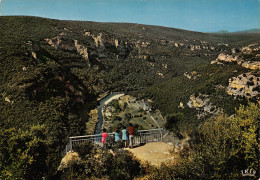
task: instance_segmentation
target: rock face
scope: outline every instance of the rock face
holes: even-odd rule
[[[178,107],[181,108],[185,109],[183,108],[185,108],[183,102],[180,102]]]
[[[157,75],[161,77],[164,77],[163,73],[158,72]]]
[[[199,113],[197,116],[199,119],[203,117],[208,114],[215,114],[219,111],[216,106],[213,105],[210,101],[210,99],[208,95],[202,94],[198,94],[200,95],[196,97],[194,94],[190,96],[190,99],[188,103],[186,104],[191,108],[195,108],[197,110],[203,111],[203,113]]]
[[[256,61],[250,62],[252,61],[247,61],[243,63],[242,62],[242,67],[253,70],[260,70],[260,61]]]
[[[67,38],[61,37],[63,36],[60,36],[56,37],[52,39],[46,39],[47,42],[52,46],[58,49],[66,50],[73,51],[71,50],[76,50],[75,44],[74,40]]]
[[[223,64],[223,62],[229,63],[234,62],[240,63],[242,60],[238,55],[231,55],[223,53],[222,53],[220,54],[219,54],[216,60],[211,61],[211,64],[216,64],[214,63],[219,64]]]
[[[247,46],[243,47],[242,46],[241,52],[244,54],[250,54],[254,51],[259,51],[260,49],[260,45],[259,47],[258,43],[253,43],[255,44],[251,44]]]
[[[103,39],[103,35],[101,32],[99,35],[95,37],[96,36],[92,35],[93,40],[95,41],[96,47],[100,47],[98,46],[103,47],[104,45]]]
[[[49,43],[48,44],[58,49],[66,50],[71,51],[76,50],[83,58],[87,60],[88,58],[88,52],[87,48],[82,45],[79,44],[77,40],[73,40],[68,38],[65,38],[61,36],[59,36],[52,39],[47,39],[45,40]]]
[[[211,64],[219,64],[235,62],[245,68],[253,70],[259,70],[260,68],[259,53],[260,47],[256,46],[259,44],[255,43],[257,44],[253,44],[243,47],[242,48],[240,52],[240,49],[236,48],[231,49],[231,55],[226,53],[220,53],[217,58],[216,60],[211,61]],[[254,60],[250,60],[250,58],[254,58]],[[248,62],[248,57],[250,57]]]
[[[192,71],[191,73],[185,72],[184,75],[186,77],[189,79],[195,79],[201,76],[201,75],[196,72],[197,71]]]
[[[254,74],[249,72],[249,73],[242,74],[236,77],[233,77],[229,79],[229,84],[226,91],[230,95],[232,95],[236,97],[238,96],[250,98],[257,97],[255,98],[260,99],[259,97],[260,87],[260,73]]]
[[[87,60],[89,58],[88,55],[87,48],[79,44],[77,40],[73,41],[75,42],[75,46],[77,51],[83,58]]]
[[[115,40],[115,44],[116,48],[119,46],[119,42],[116,38]]]
[[[203,95],[196,97],[194,96],[196,95],[191,95],[190,97],[190,101],[186,104],[191,108],[197,108],[195,109],[200,108],[201,108],[205,106],[207,103],[208,105],[209,99],[206,97],[208,97],[207,95]]]
[[[37,59],[37,54],[34,52],[32,52],[32,57],[35,59]]]
[[[220,53],[217,59],[217,60],[222,61],[229,62],[238,61],[239,57],[238,59],[238,56],[234,56],[222,53],[221,54]]]

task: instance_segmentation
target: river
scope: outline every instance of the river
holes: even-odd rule
[[[113,100],[114,99],[116,99],[124,95],[123,93],[111,93],[100,101],[100,104],[98,108],[98,121],[96,127],[95,134],[101,134],[101,130],[103,122],[103,116],[102,112],[103,106],[107,104]]]

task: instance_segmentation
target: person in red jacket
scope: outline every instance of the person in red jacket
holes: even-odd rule
[[[133,144],[134,134],[134,128],[133,124],[130,123],[129,128],[128,126],[129,139],[130,143],[129,141],[129,147],[132,148],[133,148]]]
[[[107,136],[108,136],[108,134],[105,128],[102,130],[102,134],[101,134],[102,136],[102,140],[101,141],[103,145],[105,144]]]

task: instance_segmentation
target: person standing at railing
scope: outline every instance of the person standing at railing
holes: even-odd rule
[[[102,134],[102,140],[101,141],[103,145],[105,144],[107,136],[108,136],[107,130],[104,128],[102,131],[101,136]]]
[[[120,140],[120,136],[119,131],[117,128],[115,131],[115,142],[118,142]]]
[[[127,145],[127,140],[128,140],[126,127],[124,126],[123,125],[122,135],[122,139],[124,143],[124,146],[126,149]]]
[[[134,134],[134,127],[132,123],[131,122],[129,128],[128,126],[129,140],[130,141],[129,146],[131,148],[133,148],[133,144]]]

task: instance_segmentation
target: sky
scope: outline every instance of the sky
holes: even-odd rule
[[[164,26],[202,32],[216,32],[222,30],[226,30],[232,32],[253,29],[260,29],[260,0],[0,0],[0,16],[13,15],[25,15],[45,17],[54,19],[69,20],[79,20],[105,22],[124,22],[144,24]]]

